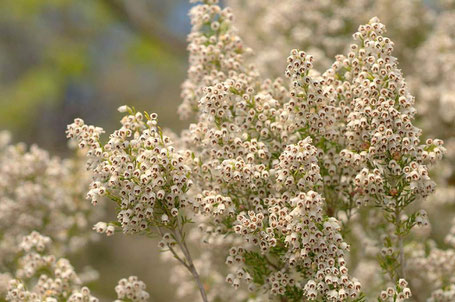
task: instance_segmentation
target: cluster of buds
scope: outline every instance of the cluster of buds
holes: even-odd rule
[[[333,217],[327,219],[323,217],[324,200],[320,194],[311,190],[306,193],[300,192],[295,197],[291,197],[291,192],[299,190],[289,184],[283,188],[281,198],[266,198],[264,202],[269,211],[256,213],[251,210],[248,214],[241,212],[238,216],[233,230],[245,237],[246,242],[260,247],[261,253],[265,255],[273,253],[273,248],[282,245],[286,246],[286,252],[280,257],[279,262],[284,263],[289,267],[288,271],[272,272],[265,278],[270,281],[266,287],[274,295],[284,295],[287,289],[301,283],[299,279],[288,282],[288,278],[276,278],[276,276],[287,276],[295,270],[302,270],[313,279],[306,281],[304,293],[307,298],[314,300],[325,295],[331,288],[330,295],[338,299],[353,298],[358,296],[360,289],[360,283],[349,276],[344,256],[349,247],[342,239],[339,222]],[[316,149],[309,144],[311,139],[307,139],[294,146],[289,146],[280,157],[280,161],[276,165],[278,175],[281,167],[292,166],[292,161],[300,160],[298,165],[290,169],[290,175],[295,175],[308,170],[301,168],[313,164],[318,165],[312,153]],[[251,271],[249,264],[255,251],[249,247],[244,249],[240,247],[241,255],[235,253],[236,257],[243,260],[239,270],[246,271]],[[302,189],[314,188],[317,184],[310,181],[306,184],[302,184]],[[227,264],[238,264],[235,257],[229,255]],[[233,286],[238,286],[239,277],[232,281]],[[301,146],[303,153],[299,154],[297,146]],[[320,178],[317,167],[316,179]],[[262,222],[267,216],[267,223]],[[281,161],[290,161],[286,164]],[[292,154],[294,147],[296,151]]]
[[[111,225],[105,222],[99,222],[95,224],[92,229],[98,233],[105,234],[108,236],[112,236],[114,234],[115,230],[115,229],[114,225]]]

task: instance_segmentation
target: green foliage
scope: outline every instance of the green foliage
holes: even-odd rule
[[[290,302],[296,302],[301,301],[304,294],[303,290],[295,286],[287,286],[286,288],[285,295],[284,295],[288,300]]]
[[[268,266],[269,265],[265,257],[256,252],[247,251],[244,252],[245,264],[247,271],[251,276],[256,284],[264,285],[265,280],[271,271]]]

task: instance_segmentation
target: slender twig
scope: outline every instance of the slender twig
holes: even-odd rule
[[[405,278],[405,260],[403,244],[403,238],[400,234],[399,238],[399,242],[400,256],[399,254],[400,260],[400,273],[402,278]]]
[[[278,270],[280,269],[277,265],[270,261],[270,259],[268,259],[264,254],[264,257],[267,263],[275,269]]]
[[[183,265],[188,269],[189,269],[189,267],[187,263],[182,259],[181,258],[177,253],[172,247],[173,246],[168,245],[169,250],[173,255],[175,259],[176,259]],[[157,229],[159,232],[162,237],[164,235],[159,227],[157,227]]]
[[[399,274],[398,274],[400,278],[405,278],[405,261],[403,243],[403,237],[401,233],[400,224],[400,207],[398,201],[396,206],[395,213],[395,222],[396,234],[398,237],[399,260],[399,266],[400,264],[399,270]]]
[[[183,232],[183,227],[180,221],[179,217],[176,218],[177,223],[177,227],[170,229],[173,234],[175,239],[181,250],[184,255],[186,262],[182,260],[172,248],[171,246],[168,246],[170,250],[174,255],[174,257],[182,263],[188,270],[193,276],[199,288],[202,299],[204,302],[208,302],[207,296],[203,285],[199,275],[193,263],[191,255],[184,239]],[[168,211],[167,207],[161,203],[162,208],[171,215]],[[157,227],[160,234],[163,236],[161,229]]]
[[[178,228],[175,230],[173,230],[174,235],[176,240],[180,247],[188,263],[188,267],[187,268],[193,276],[195,280],[198,285],[202,299],[204,302],[208,302],[207,296],[203,284],[197,271],[193,263],[193,261],[190,253],[182,234],[183,233],[183,229],[180,222],[178,218],[177,217],[178,224]]]

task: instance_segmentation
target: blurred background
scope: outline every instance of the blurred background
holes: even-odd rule
[[[190,29],[188,13],[190,3],[185,0],[137,0],[133,1],[117,0],[1,0],[0,8],[0,129],[6,129],[12,132],[14,140],[35,143],[48,150],[62,154],[67,151],[65,133],[66,125],[76,117],[81,117],[89,123],[95,123],[109,131],[117,127],[120,114],[116,113],[116,108],[123,104],[133,105],[140,110],[157,112],[163,125],[178,130],[183,125],[176,117],[176,108],[179,102],[180,85],[185,76],[187,63],[186,46],[186,36]]]
[[[66,125],[72,122],[75,117],[81,117],[88,123],[103,127],[108,133],[117,128],[121,114],[117,112],[117,107],[125,103],[140,109],[158,113],[162,125],[177,131],[185,125],[177,117],[176,110],[179,103],[180,85],[184,79],[187,67],[186,36],[190,29],[188,13],[190,5],[188,0],[131,0],[0,0],[0,129],[10,131],[15,142],[35,143],[53,154],[67,156],[70,152],[65,135]],[[89,264],[100,273],[101,279],[90,284],[96,295],[104,301],[111,301],[115,299],[114,287],[119,279],[131,275],[137,275],[146,283],[153,301],[174,301],[173,288],[167,285],[166,264],[158,262],[156,242],[124,236],[104,237],[93,243],[78,255],[73,255],[72,263],[79,269]]]

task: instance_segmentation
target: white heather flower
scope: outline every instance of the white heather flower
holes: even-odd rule
[[[115,231],[115,227],[111,225],[108,225],[106,229],[106,232],[105,232],[107,236],[110,236],[114,235]]]
[[[117,108],[118,112],[123,113],[125,113],[129,111],[130,110],[131,110],[129,106],[125,105],[123,105]]]
[[[97,223],[93,226],[93,230],[94,230],[99,233],[105,233],[107,229],[107,223],[103,222],[99,222]]]

